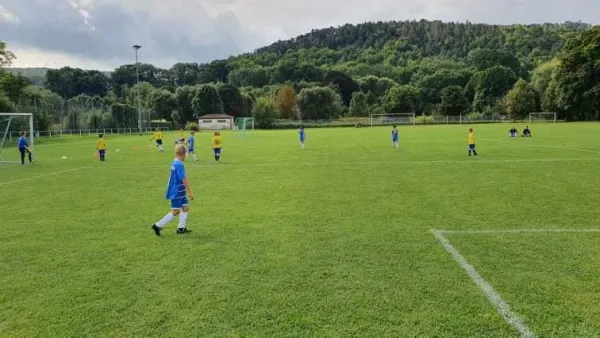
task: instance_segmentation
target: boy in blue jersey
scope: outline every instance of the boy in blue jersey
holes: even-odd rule
[[[304,149],[305,149],[305,146],[306,134],[303,127],[300,127],[299,129],[299,133],[301,148]]]
[[[187,140],[188,154],[192,155],[194,162],[197,162],[198,160],[197,156],[195,153],[195,131],[191,130],[190,135]]]
[[[32,163],[32,154],[25,137],[26,136],[25,132],[20,132],[20,136],[18,140],[18,148],[20,152],[22,165],[25,165],[25,155],[27,152],[28,156],[29,163]]]
[[[392,131],[392,146],[395,146],[397,149],[399,146],[399,130],[396,128],[398,127],[394,125]]]
[[[188,198],[194,201],[194,196],[191,189],[189,181],[186,175],[185,168],[183,163],[186,156],[187,150],[184,145],[176,145],[176,157],[173,161],[170,168],[170,174],[165,198],[171,201],[171,211],[158,222],[151,226],[157,236],[160,236],[163,228],[176,217],[180,216],[177,230],[177,234],[185,234],[192,231],[185,228],[189,210],[189,205]]]

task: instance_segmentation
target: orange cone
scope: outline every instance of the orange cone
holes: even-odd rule
[[[98,152],[94,152],[93,155],[95,158],[98,158],[99,155]]]
[[[137,147],[133,146],[132,149],[134,151],[138,150],[137,149]]]

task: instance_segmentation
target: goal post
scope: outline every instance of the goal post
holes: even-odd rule
[[[413,113],[396,113],[394,114],[374,114],[370,115],[370,123],[371,127],[378,125],[388,125],[403,124],[407,124],[416,125],[416,115]]]
[[[536,122],[547,122],[556,123],[557,121],[557,113],[553,112],[539,112],[535,113],[530,113],[529,116],[529,123]]]
[[[27,122],[28,126],[29,146],[33,154],[34,151],[34,139],[33,114],[29,113],[0,113],[0,134],[0,155],[0,162],[8,162],[3,155],[3,151],[7,142],[11,142],[11,126],[15,126],[15,119],[20,118],[25,118]]]
[[[241,136],[245,136],[248,129],[250,129],[252,133],[252,135],[255,135],[255,118],[251,117],[240,117],[235,120],[235,129]]]

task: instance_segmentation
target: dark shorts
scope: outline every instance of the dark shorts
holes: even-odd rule
[[[189,203],[187,197],[181,197],[183,198],[179,198],[171,200],[171,209],[182,209],[180,208],[185,207],[189,206]]]
[[[475,144],[469,144],[469,149],[474,150],[475,148]]]
[[[98,153],[99,151],[99,155],[104,156],[106,151],[107,150],[99,150]]]
[[[156,140],[156,144],[158,145],[162,145],[163,144],[162,140]]]
[[[221,148],[213,148],[214,154],[216,155],[221,153]]]

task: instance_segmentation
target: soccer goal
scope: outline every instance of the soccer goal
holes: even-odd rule
[[[31,113],[30,113],[0,113],[0,163],[5,163],[18,162],[8,160],[4,153],[5,147],[8,144],[13,141],[11,130],[11,126],[15,126],[18,119],[22,119],[25,118],[27,122],[29,131],[29,145],[32,152],[33,152],[34,144],[33,116]]]
[[[370,117],[370,122],[371,126],[380,125],[384,125],[409,124],[416,125],[415,113],[398,113],[396,114],[372,114]]]
[[[547,122],[556,123],[557,121],[557,113],[547,112],[542,112],[538,113],[530,113],[529,116],[529,123],[536,122]]]
[[[235,128],[239,133],[241,136],[245,136],[248,129],[250,129],[252,133],[252,135],[255,135],[255,119],[251,117],[240,117],[235,120]]]

